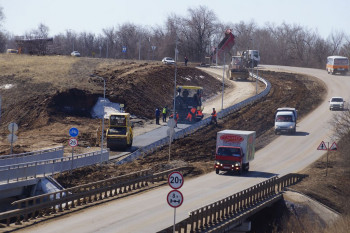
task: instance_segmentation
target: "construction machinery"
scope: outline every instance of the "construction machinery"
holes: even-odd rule
[[[223,62],[225,54],[226,53],[227,53],[231,50],[235,43],[235,37],[232,33],[232,31],[231,29],[227,29],[225,32],[225,36],[221,42],[219,44],[217,48],[215,48],[215,49],[211,56],[213,61],[216,62]]]
[[[107,147],[111,149],[111,150],[118,149],[124,149],[132,146],[133,138],[133,132],[132,128],[133,128],[132,124],[130,121],[130,114],[128,113],[112,113],[109,117],[108,127],[106,131],[107,145]]]
[[[260,60],[259,51],[255,50],[247,50],[238,52],[236,56],[232,56],[232,58],[231,62],[229,66],[229,76],[231,80],[234,79],[239,80],[237,79],[247,80],[249,77],[249,69],[251,69],[255,67],[259,64]]]
[[[178,122],[181,123],[194,123],[203,119],[203,114],[202,112],[204,108],[202,105],[202,100],[203,88],[198,86],[177,86],[177,94],[175,98],[175,111],[178,113],[179,117]]]

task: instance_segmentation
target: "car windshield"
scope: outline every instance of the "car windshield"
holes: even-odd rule
[[[292,117],[293,116],[287,115],[278,115],[276,118],[276,122],[293,122]]]
[[[218,150],[217,155],[222,156],[229,156],[240,157],[240,148],[235,148],[223,147],[219,147]]]
[[[343,102],[343,99],[341,98],[333,98],[332,97],[331,102]]]

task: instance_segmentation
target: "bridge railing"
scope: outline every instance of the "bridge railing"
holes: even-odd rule
[[[265,88],[262,92],[243,101],[234,105],[224,109],[218,112],[218,119],[222,118],[245,107],[266,96],[270,92],[271,86],[270,82],[250,72],[250,76],[256,79],[265,84]],[[116,163],[118,164],[122,164],[126,162],[129,162],[141,156],[145,156],[153,152],[157,149],[161,147],[169,144],[170,139],[168,137],[159,140],[147,146],[141,148],[132,153],[128,156],[121,160]],[[211,119],[207,118],[175,133],[174,139],[182,138],[193,133],[203,127],[209,124]]]
[[[0,166],[5,166],[15,164],[32,162],[41,160],[54,159],[62,158],[63,156],[63,146],[58,146],[60,147],[57,147],[41,150],[23,153],[8,155],[4,155],[0,156]]]
[[[241,223],[248,217],[252,215],[261,209],[282,198],[282,192],[285,187],[292,185],[300,181],[306,175],[297,174],[288,174],[280,178],[274,177],[262,182],[242,191],[210,204],[190,212],[189,217],[176,224],[176,231],[185,233],[190,232],[223,232],[223,229],[227,229],[227,225],[233,226]],[[159,232],[161,233],[173,232],[173,225]]]
[[[0,166],[0,182],[10,183],[11,182],[15,182],[21,180],[26,180],[35,178],[39,176],[53,175],[57,173],[98,163],[108,161],[109,157],[109,151],[105,149],[101,155],[101,151],[96,151],[62,158],[54,159],[43,160],[32,162],[25,163],[15,164],[4,166]]]
[[[5,221],[8,227],[13,220],[17,224],[38,218],[43,216],[65,211],[75,207],[89,204],[93,202],[121,195],[135,190],[139,190],[149,186],[150,183],[164,182],[167,181],[168,175],[174,171],[184,172],[192,167],[181,167],[172,169],[157,173],[152,173],[151,170],[144,170],[125,175],[107,179],[66,189],[51,193],[41,195],[20,200],[13,202],[12,204],[16,209],[0,213],[0,221]]]

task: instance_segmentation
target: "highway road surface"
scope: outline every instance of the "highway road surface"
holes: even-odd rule
[[[324,70],[287,67],[266,66],[264,68],[294,71],[314,76],[324,81],[328,89],[327,98],[318,108],[299,122],[296,135],[282,135],[265,147],[257,152],[254,160],[251,164],[249,174],[243,177],[224,175],[217,175],[213,172],[196,178],[185,180],[184,185],[180,190],[184,197],[184,202],[176,211],[176,220],[180,221],[188,216],[190,211],[228,196],[262,181],[276,174],[280,175],[299,171],[320,157],[324,152],[316,150],[321,141],[333,141],[331,127],[329,123],[336,112],[329,111],[327,100],[332,96],[343,96],[348,103],[350,99],[350,76],[331,76]],[[72,214],[66,215],[50,221],[25,229],[19,232],[34,232],[38,233],[57,232],[129,232],[155,232],[173,225],[174,209],[168,206],[166,199],[171,187],[166,186],[125,198],[119,199]]]

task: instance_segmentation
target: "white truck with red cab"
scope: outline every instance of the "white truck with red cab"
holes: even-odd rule
[[[242,174],[243,171],[249,171],[249,162],[254,159],[255,151],[255,143],[256,131],[230,130],[224,130],[217,133],[216,149],[215,158],[215,163],[214,167],[217,175],[221,171],[237,172],[238,174]]]

